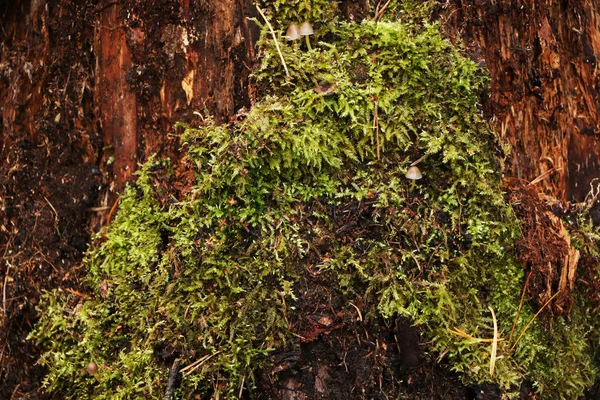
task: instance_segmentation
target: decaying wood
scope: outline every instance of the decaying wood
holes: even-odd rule
[[[176,383],[181,363],[181,359],[176,359],[173,363],[169,373],[168,381],[166,387],[165,391],[164,400],[173,400],[174,392],[176,388]]]
[[[596,56],[600,54],[600,3],[596,0],[565,1],[551,0],[468,1],[464,0],[449,0],[439,9],[444,28],[451,37],[464,41],[468,50],[481,64],[489,69],[491,77],[489,97],[484,103],[485,111],[495,118],[497,128],[513,150],[510,162],[510,174],[529,181],[553,168],[558,172],[539,184],[542,190],[548,191],[559,199],[582,201],[590,190],[591,181],[600,175],[600,134],[599,119],[600,89],[598,85],[599,73]]]

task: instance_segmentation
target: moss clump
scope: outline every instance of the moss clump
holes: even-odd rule
[[[580,307],[571,321],[558,320],[552,336],[536,320],[509,356],[507,341],[501,342],[495,375],[488,374],[490,344],[472,338],[491,338],[493,331],[488,305],[496,311],[501,337],[507,337],[517,312],[523,279],[523,269],[516,263],[511,249],[519,227],[501,192],[496,138],[477,110],[477,95],[487,82],[484,74],[439,34],[438,26],[415,22],[350,23],[333,19],[323,21],[311,52],[294,43],[282,47],[292,76],[284,76],[274,47],[263,30],[262,65],[255,77],[265,96],[241,122],[227,127],[208,124],[194,129],[183,125],[182,143],[187,152],[186,165],[195,172],[195,183],[183,193],[174,190],[168,164],[149,161],[121,197],[120,212],[89,252],[85,262],[92,299],[53,291],[44,297],[43,314],[32,336],[47,349],[40,362],[48,367],[47,387],[69,398],[107,398],[162,397],[171,363],[176,356],[189,366],[178,392],[183,399],[199,394],[234,398],[243,386],[253,391],[253,373],[270,350],[292,342],[292,328],[287,321],[295,303],[294,284],[307,263],[334,272],[347,296],[361,298],[383,316],[405,315],[421,326],[433,349],[448,355],[453,369],[463,372],[466,381],[493,381],[511,394],[524,379],[535,381],[544,397],[575,398],[588,386],[595,373],[585,335],[590,328]],[[273,21],[304,20],[283,2],[275,2],[268,8]],[[424,178],[414,189],[404,177],[410,163],[420,157]],[[526,305],[521,313],[519,328],[532,317],[535,310]],[[83,370],[90,360],[100,365],[94,377]],[[465,339],[450,333],[456,326],[473,337]]]

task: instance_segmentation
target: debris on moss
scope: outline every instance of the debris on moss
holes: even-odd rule
[[[254,370],[267,362],[266,355],[275,348],[294,345],[296,333],[290,319],[297,297],[296,283],[307,267],[334,274],[340,290],[356,304],[371,304],[377,315],[387,318],[402,316],[419,325],[431,352],[437,352],[469,382],[495,382],[508,396],[517,393],[522,381],[533,381],[544,398],[576,398],[590,385],[596,373],[591,346],[586,337],[598,324],[590,320],[585,299],[573,293],[569,316],[556,316],[548,329],[548,319],[533,319],[539,306],[520,300],[526,273],[514,250],[522,228],[502,192],[498,140],[477,109],[477,96],[487,83],[486,74],[441,36],[437,25],[413,19],[353,22],[339,21],[333,2],[277,1],[264,5],[273,24],[279,28],[281,52],[291,74],[286,76],[271,36],[264,27],[260,43],[262,64],[254,76],[263,97],[247,114],[228,125],[217,126],[208,119],[200,128],[180,124],[182,146],[187,153],[184,165],[196,174],[193,186],[179,191],[169,162],[152,160],[141,166],[137,180],[122,194],[118,216],[97,238],[85,261],[91,294],[48,292],[41,307],[43,314],[31,337],[47,349],[40,362],[48,367],[47,388],[70,398],[105,398],[162,397],[173,360],[180,359],[184,368],[177,394],[185,399],[197,394],[234,399],[243,389],[256,394]],[[311,50],[299,42],[285,42],[285,27],[309,19],[315,27]],[[489,370],[493,327],[489,306],[497,315],[499,340],[493,376]],[[413,184],[404,175],[417,159],[424,177]],[[395,1],[388,16],[403,15]],[[98,366],[95,375],[85,371],[91,361]],[[515,336],[510,332],[516,319]]]

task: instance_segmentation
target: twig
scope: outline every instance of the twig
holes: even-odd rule
[[[106,206],[102,206],[98,207],[91,207],[86,210],[86,211],[91,212],[101,212],[105,211],[110,210],[110,207]]]
[[[206,355],[201,358],[198,360],[182,369],[181,370],[180,372],[183,373],[185,372],[184,376],[188,376],[189,375],[195,370],[200,367],[200,366],[211,358],[217,355],[223,351],[220,350],[218,351],[217,351],[211,355]]]
[[[407,254],[412,257],[412,258],[415,262],[417,266],[419,271],[422,272],[423,270],[418,260],[414,254],[411,251],[401,250],[401,252]]]
[[[290,76],[289,72],[282,53],[280,49],[279,44],[272,26],[261,9],[257,4],[256,7],[260,14],[262,16],[270,30],[271,33],[277,50],[280,57],[287,76]]]
[[[358,314],[359,320],[361,323],[363,320],[362,315],[360,309],[355,305],[351,302],[349,304],[355,308]]]
[[[66,288],[65,291],[66,291],[77,296],[84,298],[90,298],[90,296],[84,293],[74,290],[70,288]]]
[[[391,0],[388,0],[384,5],[379,11],[377,15],[375,15],[374,20],[376,22],[378,22],[383,16],[383,14],[391,2]]]
[[[181,359],[177,358],[173,363],[170,371],[164,397],[164,400],[172,400],[173,398],[174,392],[176,384],[177,376],[179,373],[179,368],[181,363]]]
[[[494,311],[491,307],[492,306],[488,306],[488,308],[492,314],[494,330],[494,333],[492,345],[490,365],[490,376],[493,376],[496,358],[497,352],[498,337],[498,333],[497,320]]]
[[[547,171],[543,173],[537,177],[528,184],[528,186],[532,186],[538,183],[546,178],[554,172],[557,172],[562,170],[562,168],[559,168],[557,169],[553,167]]]
[[[415,161],[410,164],[410,166],[414,166],[421,162],[425,157],[425,155],[421,157]]]
[[[8,280],[9,272],[11,265],[8,261],[5,261],[7,266],[4,282],[3,289],[3,309],[5,317],[7,317],[6,298],[6,291]]]
[[[512,340],[513,334],[516,327],[516,325],[518,321],[524,300],[528,284],[529,281],[532,273],[532,272],[531,270],[527,277],[523,290],[518,309],[516,316],[514,320],[510,335],[509,336],[508,342],[510,343]]]
[[[61,236],[59,228],[59,216],[55,208],[54,207],[47,198],[48,197],[44,196],[45,201],[46,201],[53,211],[55,216],[55,227],[59,236]]]
[[[373,126],[375,130],[376,134],[377,155],[377,159],[379,160],[381,159],[380,154],[380,144],[379,131],[378,110],[378,100],[376,97],[374,100],[375,107],[374,112],[374,117]]]
[[[375,14],[374,12],[373,19],[371,19],[375,22],[377,21],[375,20],[377,15],[378,15],[379,11],[379,7],[381,3],[381,0],[377,3],[376,7]]]
[[[120,194],[115,201],[115,202],[110,210],[109,215],[108,213],[106,224],[110,223],[112,217],[117,207],[118,203],[120,199]]]
[[[540,309],[528,323],[523,330],[507,354],[508,355],[510,355],[515,348],[518,343],[529,327],[543,310],[546,306],[550,304],[553,299],[558,296],[561,292],[559,291],[552,296]]]

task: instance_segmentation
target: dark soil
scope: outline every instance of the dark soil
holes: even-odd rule
[[[500,393],[496,388],[485,386],[464,386],[456,374],[451,372],[445,363],[436,361],[437,354],[428,354],[423,351],[424,346],[418,329],[411,326],[410,321],[402,317],[389,321],[374,317],[374,312],[369,305],[349,303],[333,284],[334,280],[327,272],[315,271],[309,268],[300,287],[304,288],[295,304],[296,310],[290,322],[297,333],[296,345],[293,350],[277,352],[270,356],[271,367],[260,372],[259,377],[262,392],[260,398],[268,398],[292,400],[317,399],[379,399],[384,400],[400,398],[413,399],[500,399]],[[530,390],[525,388],[522,399],[526,399]]]

